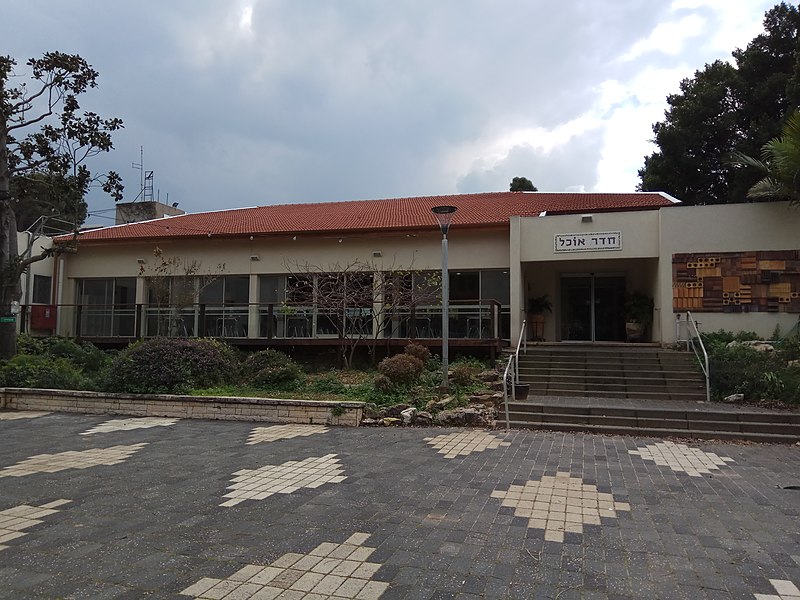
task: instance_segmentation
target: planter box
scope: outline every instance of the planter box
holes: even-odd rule
[[[524,400],[528,397],[530,390],[530,384],[514,384],[514,400]]]

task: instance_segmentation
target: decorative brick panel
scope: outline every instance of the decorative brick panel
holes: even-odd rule
[[[777,312],[800,313],[800,250],[784,250],[780,251],[755,251],[747,252],[674,254],[672,260],[673,286],[673,311],[678,312],[689,310],[703,312]]]

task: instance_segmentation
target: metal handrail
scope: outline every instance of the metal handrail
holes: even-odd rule
[[[516,350],[514,354],[515,360],[515,383],[519,383],[519,363],[518,365],[519,354],[521,346],[524,347],[524,352],[527,353],[527,349],[526,328],[527,324],[526,320],[523,320],[519,338]]]
[[[691,348],[700,363],[701,369],[703,371],[706,381],[706,401],[710,403],[710,373],[709,358],[700,334],[697,321],[694,320],[690,312],[687,310],[687,350]],[[695,345],[694,338],[696,338],[703,355],[702,359]],[[695,330],[693,335],[691,329]]]
[[[523,320],[519,338],[516,349],[513,355],[509,357],[506,367],[503,374],[503,384],[504,406],[506,426],[507,432],[510,428],[510,420],[508,406],[508,376],[513,364],[512,389],[514,384],[519,383],[519,369],[518,362],[520,349],[522,346],[527,353],[527,341],[525,338],[527,320]]]

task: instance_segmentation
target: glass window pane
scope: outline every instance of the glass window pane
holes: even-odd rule
[[[472,300],[477,301],[480,295],[479,284],[479,273],[476,271],[472,272],[449,272],[450,282],[450,289],[449,294],[450,300]]]
[[[259,302],[262,304],[276,304],[282,302],[285,296],[284,283],[284,277],[279,275],[265,275],[259,277]]]
[[[502,305],[506,305],[510,304],[510,279],[508,271],[481,271],[481,301],[494,300],[498,302]]]
[[[249,276],[226,276],[224,279],[224,300],[225,304],[247,304],[249,301]]]
[[[34,275],[33,280],[32,302],[39,304],[49,304],[51,300],[51,292],[52,278],[48,276]]]
[[[220,277],[203,286],[200,293],[200,303],[205,304],[222,304],[223,302],[224,278]]]

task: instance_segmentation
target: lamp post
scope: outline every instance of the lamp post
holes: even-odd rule
[[[442,234],[442,366],[443,370],[442,381],[442,389],[447,390],[449,385],[448,370],[448,358],[449,350],[448,346],[449,338],[449,285],[448,262],[448,244],[447,235],[453,216],[457,209],[455,206],[435,206],[431,210],[434,214],[440,227]]]

